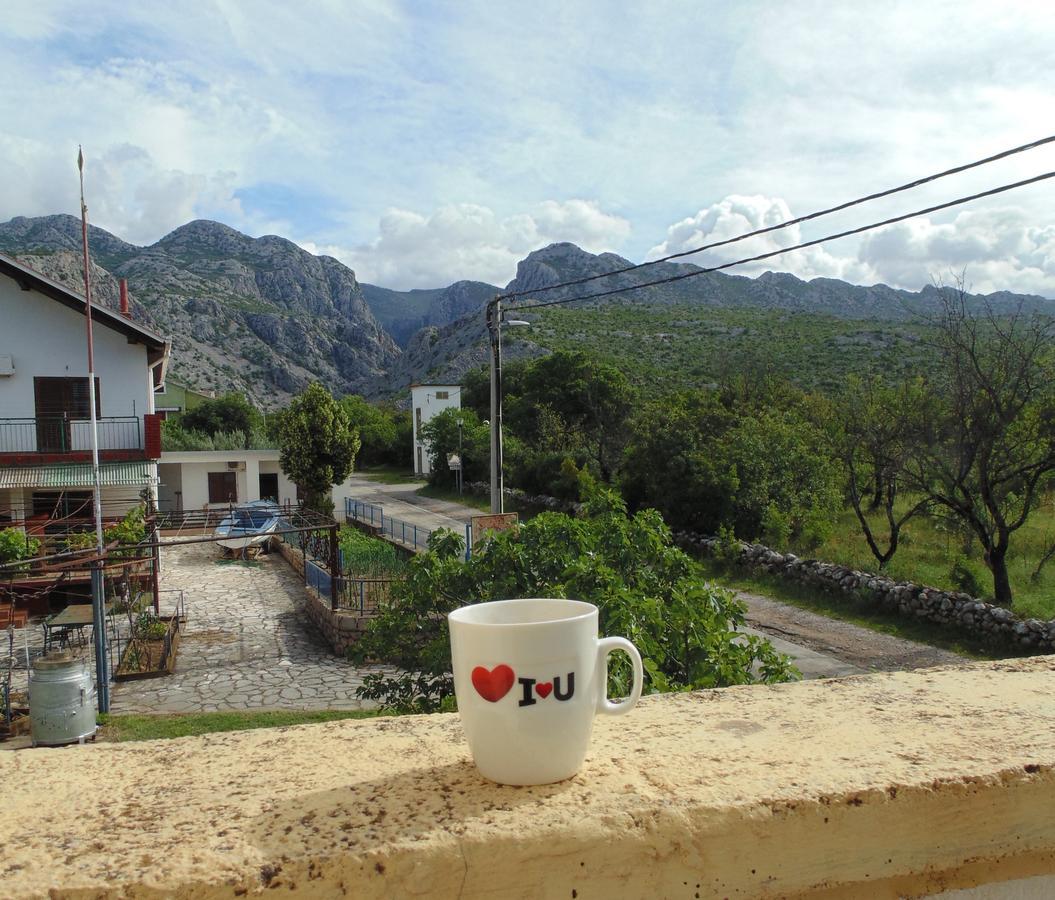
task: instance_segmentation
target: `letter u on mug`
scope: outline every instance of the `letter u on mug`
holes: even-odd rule
[[[643,673],[640,656],[634,646],[623,637],[598,638],[598,607],[579,601],[563,599],[519,599],[483,603],[460,608],[449,615],[455,690],[462,723],[475,763],[485,777],[499,783],[515,785],[544,784],[568,779],[579,771],[587,752],[594,715],[600,713],[618,716],[629,711],[641,695]],[[630,656],[634,677],[630,697],[616,703],[607,699],[607,656],[617,649]]]

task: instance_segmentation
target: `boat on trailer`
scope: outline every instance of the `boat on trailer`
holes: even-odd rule
[[[280,507],[271,500],[252,501],[234,509],[230,515],[224,518],[214,531],[214,535],[220,539],[216,542],[222,547],[231,551],[244,551],[248,548],[262,546],[278,528],[281,520]]]

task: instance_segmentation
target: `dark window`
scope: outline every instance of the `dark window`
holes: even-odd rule
[[[36,491],[32,495],[32,516],[48,516],[53,518],[68,517],[90,519],[94,516],[92,500],[93,494],[89,491],[44,492]]]
[[[208,473],[208,481],[209,503],[224,503],[237,502],[236,474],[232,471]]]
[[[421,440],[420,434],[422,426],[422,417],[421,408],[415,408],[416,422],[416,429],[418,433],[418,439]]]
[[[449,391],[436,391],[436,399],[439,400],[443,399],[444,400],[449,399]]]
[[[278,473],[261,473],[259,476],[259,494],[261,499],[267,499],[278,502]]]

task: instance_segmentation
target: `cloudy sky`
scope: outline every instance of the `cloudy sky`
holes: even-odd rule
[[[7,0],[0,32],[0,218],[77,211],[76,144],[84,144],[92,221],[133,243],[148,244],[191,218],[214,218],[253,235],[276,233],[350,264],[362,280],[396,288],[435,287],[466,277],[505,285],[528,251],[562,239],[641,261],[795,216],[1055,133],[1055,3],[1021,2],[667,2],[463,0],[432,4],[378,0],[182,0],[178,2]],[[915,289],[962,269],[975,291],[1007,289],[1055,295],[1055,180],[872,234],[782,256],[744,274],[772,269]],[[705,264],[812,238],[1055,169],[1055,150],[1046,148],[891,199],[693,260]]]

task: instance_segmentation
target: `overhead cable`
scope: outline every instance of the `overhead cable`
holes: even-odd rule
[[[818,245],[830,241],[858,234],[949,208],[1032,184],[1055,177],[1055,170],[1047,173],[940,204],[873,223],[757,255],[665,278],[599,292],[584,294],[557,300],[538,303],[529,303],[509,308],[530,310],[623,293],[644,288],[671,283],[729,268],[763,260],[786,253]]]
[[[541,287],[501,294],[499,299],[505,301],[565,287],[573,286],[667,262],[800,224],[874,200],[879,199],[921,186],[925,184],[1055,142],[1055,134],[978,160],[923,177],[899,186],[871,194],[770,226],[645,262],[624,267],[605,272]]]

